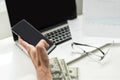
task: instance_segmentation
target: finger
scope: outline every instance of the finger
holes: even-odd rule
[[[48,48],[49,46],[49,45],[46,41],[42,39],[43,40],[40,40],[38,44],[35,46],[39,46],[39,45],[43,47]]]
[[[37,68],[37,64],[38,58],[37,60],[38,55],[37,57],[37,51],[35,47],[29,44],[23,40],[19,37],[18,40],[19,42],[27,51],[36,69]]]
[[[54,41],[54,39],[48,39],[53,43]]]
[[[39,57],[41,64],[42,65],[43,65],[47,67],[49,67],[49,61],[47,53],[45,47],[43,46],[43,42],[41,40],[36,47],[37,49],[37,51],[39,54],[40,59]]]
[[[49,61],[47,53],[45,48],[44,47],[40,47],[38,48],[37,46],[37,51],[38,51],[40,55],[40,59],[39,57],[41,65],[43,65],[48,68],[49,66]]]
[[[21,45],[26,49],[28,53],[29,53],[32,48],[33,48],[35,47],[25,41],[23,40],[22,40],[19,36],[18,41],[20,44]]]
[[[38,66],[38,57],[36,48],[32,48],[32,50],[31,48],[29,54],[32,61],[36,69]]]

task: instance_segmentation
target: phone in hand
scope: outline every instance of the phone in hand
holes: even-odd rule
[[[12,32],[16,34],[18,36],[19,36],[25,41],[34,46],[36,46],[38,42],[42,39],[43,39],[48,43],[50,47],[48,48],[47,49],[48,54],[57,46],[53,43],[43,35],[41,35],[43,34],[34,27],[27,21],[24,19],[22,20],[16,24],[12,27]]]

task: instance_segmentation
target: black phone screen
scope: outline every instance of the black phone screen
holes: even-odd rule
[[[54,45],[51,41],[48,40],[50,39],[48,39],[42,35],[39,31],[28,22],[24,19],[22,20],[15,25],[13,26],[12,30],[15,34],[19,36],[25,41],[34,46],[36,46],[38,42],[42,39],[43,39],[50,45],[50,49],[51,47],[53,48],[55,47],[55,43]],[[49,48],[48,47],[48,49],[49,49]],[[53,46],[54,46],[54,47],[53,47]],[[51,50],[52,50],[52,49],[51,49]]]

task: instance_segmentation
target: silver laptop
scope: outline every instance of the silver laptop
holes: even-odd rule
[[[12,2],[9,0],[5,0],[7,9],[10,22],[12,28],[16,23],[17,23],[23,19],[25,19],[26,20],[38,30],[49,39],[53,39],[56,45],[62,43],[71,39],[72,38],[71,36],[69,27],[67,21],[68,19],[72,19],[76,18],[76,9],[75,0],[51,0],[53,1],[47,0],[42,0],[38,2],[39,1],[29,0],[12,0]],[[13,35],[15,42],[18,40],[18,36],[16,36],[13,32]]]

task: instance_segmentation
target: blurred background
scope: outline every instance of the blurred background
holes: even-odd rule
[[[95,36],[99,37],[97,36],[104,37],[113,37],[117,38],[120,37],[120,9],[119,5],[120,7],[120,1],[118,0],[76,0],[77,12],[77,16],[82,15],[82,17],[84,17],[82,21],[84,24],[83,33],[88,36]],[[10,26],[8,16],[6,11],[6,7],[4,1],[5,0],[0,0],[0,39],[3,39],[12,35],[11,31],[10,30]],[[101,32],[102,30],[102,34]],[[92,27],[89,27],[90,26]]]

